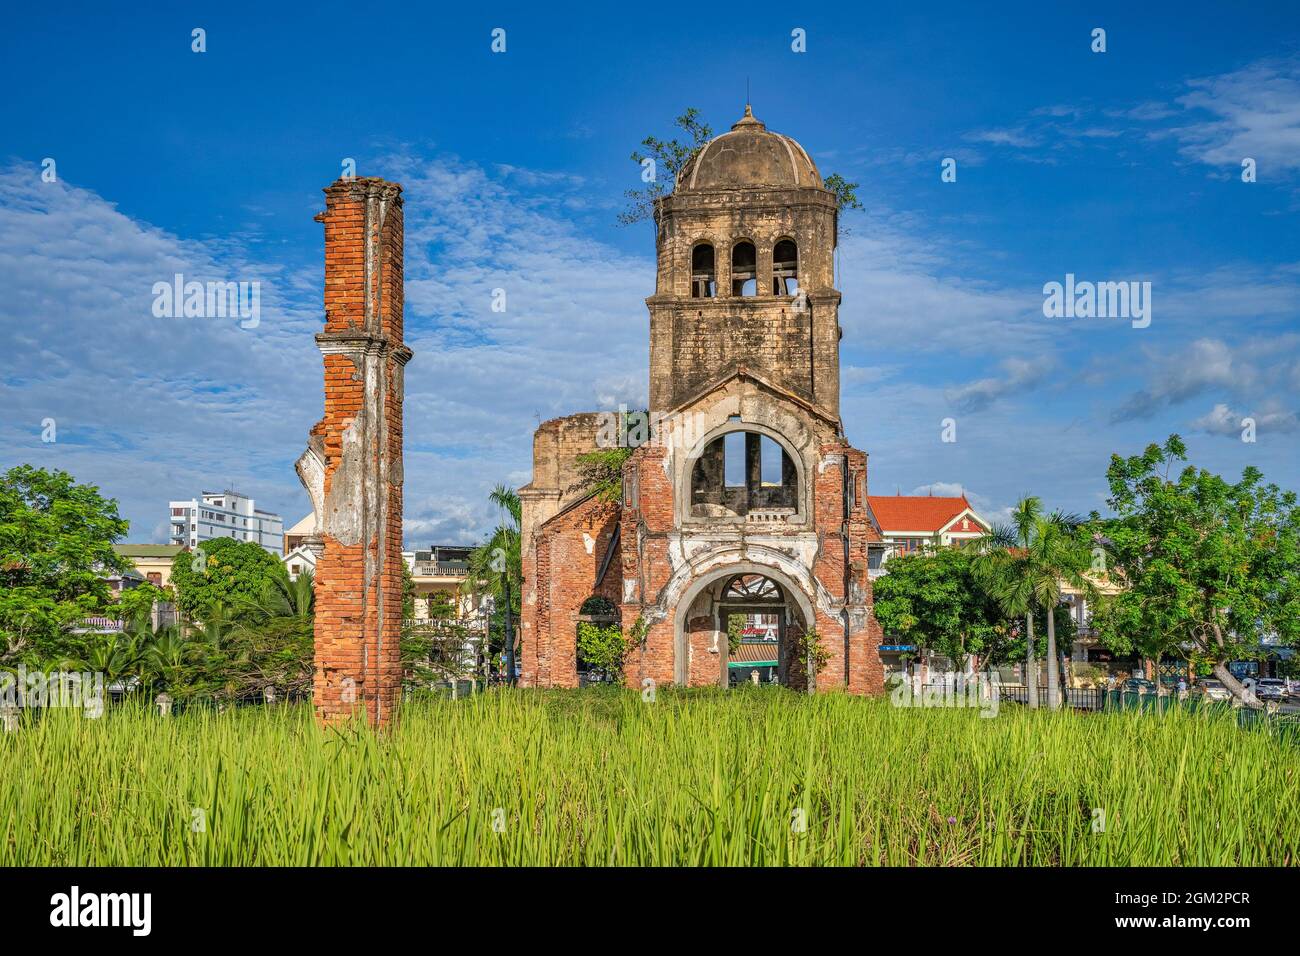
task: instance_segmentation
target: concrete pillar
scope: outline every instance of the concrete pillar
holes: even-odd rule
[[[403,343],[403,231],[401,186],[377,178],[340,179],[326,189],[326,211],[315,218],[325,225],[325,329],[315,337],[324,359],[325,415],[311,431],[308,448],[296,466],[314,506],[317,534],[306,543],[316,553],[314,701],[319,720],[330,723],[362,712],[372,724],[382,725],[391,718],[400,693],[400,636],[402,605],[402,436],[403,370],[412,353]]]

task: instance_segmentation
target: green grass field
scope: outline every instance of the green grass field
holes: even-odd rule
[[[982,719],[975,710],[897,709],[885,701],[748,688],[742,691],[662,692],[654,704],[623,691],[497,691],[468,700],[408,702],[396,730],[319,730],[305,705],[245,708],[222,714],[198,710],[166,719],[132,707],[114,708],[98,721],[55,710],[0,738],[0,865],[838,865],[1290,865],[1300,860],[1300,748],[1263,730],[1240,730],[1231,714],[1052,714],[1005,707],[997,718]],[[1094,832],[1094,808],[1104,811],[1104,832]]]

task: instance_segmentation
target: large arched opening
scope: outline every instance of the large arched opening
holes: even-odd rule
[[[806,663],[801,659],[803,640],[813,618],[811,602],[799,587],[784,574],[766,566],[744,563],[719,568],[694,584],[683,594],[676,617],[676,682],[698,686],[715,683],[723,688],[754,684],[774,684],[802,690],[807,688]]]
[[[790,441],[777,430],[756,422],[743,422],[733,415],[726,423],[710,432],[690,450],[682,474],[680,517],[686,522],[790,523],[804,521],[807,493],[804,462]]]

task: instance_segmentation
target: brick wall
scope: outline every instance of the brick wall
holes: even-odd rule
[[[402,426],[403,368],[411,353],[403,343],[403,236],[400,186],[377,179],[341,179],[326,189],[326,211],[316,218],[325,226],[325,330],[316,337],[324,357],[325,397],[324,417],[311,431],[308,452],[298,465],[317,513],[317,531],[309,543],[317,551],[314,697],[318,717],[327,723],[361,713],[379,725],[391,719],[401,690],[400,648],[402,569]]]
[[[602,580],[597,584],[597,577],[619,523],[619,506],[588,498],[554,517],[536,534],[531,573],[525,565],[525,592],[535,594],[534,602],[525,604],[522,617],[528,625],[521,629],[521,686],[576,687],[578,683],[576,660],[576,632],[581,606],[592,595],[605,597],[617,608],[619,601],[620,561],[613,557]]]

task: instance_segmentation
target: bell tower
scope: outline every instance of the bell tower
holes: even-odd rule
[[[806,151],[794,139],[768,130],[747,105],[743,117],[727,132],[708,142],[680,171],[673,193],[660,200],[656,208],[657,281],[655,294],[646,300],[650,315],[650,410],[669,412],[710,383],[738,367],[744,366],[839,418],[839,293],[834,287],[834,251],[837,240],[837,204]]]
[[[524,588],[522,682],[533,687],[580,685],[574,628],[590,598],[600,597],[610,617],[635,634],[622,665],[630,688],[664,685],[731,687],[754,678],[803,691],[883,692],[879,624],[873,620],[868,545],[881,539],[867,506],[867,455],[848,443],[839,410],[839,292],[833,287],[838,204],[805,150],[791,138],[768,131],[748,107],[731,129],[702,146],[679,171],[674,190],[655,203],[657,270],[655,293],[649,297],[651,441],[640,443],[623,462],[619,501],[606,502],[579,481],[579,457],[599,444],[598,415],[573,415],[545,423],[535,432],[533,481],[520,490]],[[735,642],[732,624],[747,621]]]

